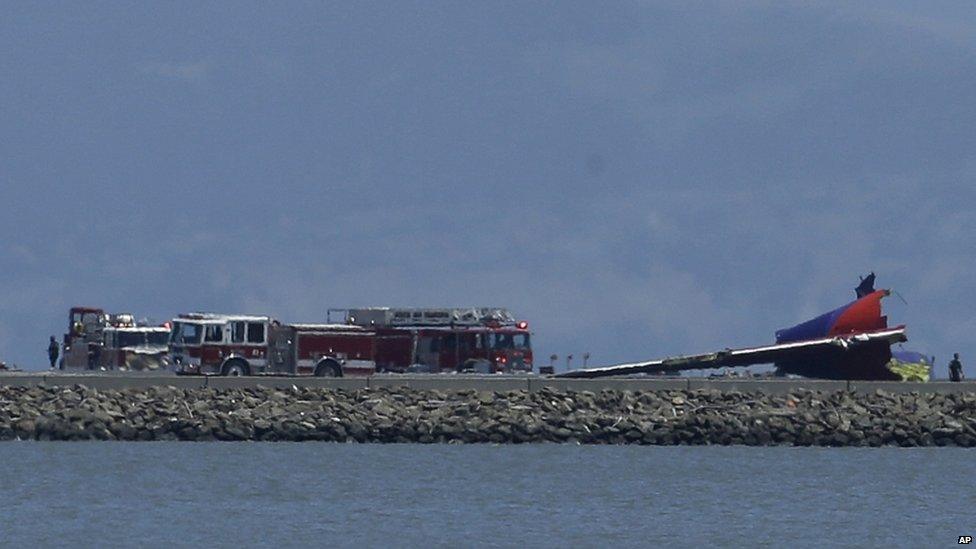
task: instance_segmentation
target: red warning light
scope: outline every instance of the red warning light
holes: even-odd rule
[[[528,324],[527,321],[519,321],[516,325],[517,328],[522,330],[526,330],[528,328]]]

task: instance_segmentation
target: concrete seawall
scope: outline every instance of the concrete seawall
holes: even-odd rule
[[[976,382],[953,383],[942,381],[923,383],[789,379],[780,380],[685,378],[644,378],[558,379],[536,376],[420,375],[380,375],[368,377],[328,378],[298,377],[247,377],[235,378],[133,373],[102,373],[92,374],[15,372],[0,374],[0,386],[63,386],[82,385],[95,389],[140,389],[159,386],[169,386],[184,389],[206,388],[231,389],[264,387],[273,388],[325,388],[351,390],[402,387],[406,389],[447,391],[466,390],[507,392],[523,390],[533,392],[546,388],[562,391],[684,391],[705,390],[730,391],[784,395],[800,389],[810,391],[869,393],[879,390],[894,394],[928,393],[943,394],[976,393]]]

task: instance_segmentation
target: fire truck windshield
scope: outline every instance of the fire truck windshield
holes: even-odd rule
[[[119,331],[117,334],[117,344],[119,348],[130,347],[136,347],[145,345],[145,338],[146,334],[143,332],[137,332]]]
[[[123,330],[119,330],[116,334],[116,344],[119,348],[147,346],[167,346],[169,339],[169,332],[159,331],[151,331],[139,330],[135,331]]]
[[[199,345],[201,341],[203,333],[203,326],[200,324],[184,322],[175,322],[173,327],[172,336],[172,343],[182,345]]]
[[[495,349],[528,349],[530,346],[530,336],[526,333],[497,333],[492,336],[493,341],[491,346]]]
[[[154,346],[164,346],[168,345],[170,333],[162,331],[154,331],[146,333],[147,339],[147,344]]]

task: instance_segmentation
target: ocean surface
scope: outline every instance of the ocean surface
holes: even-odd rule
[[[68,443],[0,442],[0,546],[126,547],[216,546],[528,547],[663,546],[820,546],[824,545],[934,547],[956,545],[959,535],[976,535],[976,451],[955,448],[887,449],[752,448],[738,447],[368,445],[311,443]]]

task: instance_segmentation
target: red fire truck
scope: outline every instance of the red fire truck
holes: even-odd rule
[[[500,308],[383,308],[333,309],[328,311],[329,319],[333,313],[345,314],[344,323],[375,331],[380,341],[407,337],[410,341],[410,351],[392,354],[390,362],[378,362],[383,369],[394,371],[407,370],[433,372],[475,371],[480,373],[531,372],[533,367],[530,332],[526,321],[517,321],[508,310]]]
[[[368,375],[377,372],[436,372],[475,371],[487,373],[532,371],[532,354],[527,323],[517,321],[504,309],[409,309],[369,308],[342,310],[346,316],[340,323],[310,324],[283,324],[267,316],[223,315],[200,313],[182,315],[174,319],[170,339],[171,358],[183,374],[216,374],[233,376],[267,374],[311,375],[321,376]]]
[[[100,308],[74,307],[69,312],[69,326],[63,341],[63,354],[60,364],[60,369],[115,370],[150,370],[165,369],[168,364],[167,360],[169,331],[167,327],[139,325],[131,313],[109,314]]]

